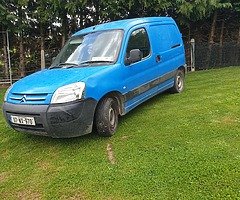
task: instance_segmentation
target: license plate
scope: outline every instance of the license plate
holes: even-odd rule
[[[15,124],[16,124],[26,125],[35,126],[35,121],[33,117],[29,117],[17,116],[13,116],[12,114],[11,118],[11,122]]]

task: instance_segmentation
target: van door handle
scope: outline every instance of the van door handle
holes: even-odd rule
[[[171,47],[172,49],[178,47],[180,47],[180,44],[175,44],[177,45],[174,45]]]
[[[161,60],[161,57],[162,56],[158,55],[156,57],[156,61],[158,64]]]

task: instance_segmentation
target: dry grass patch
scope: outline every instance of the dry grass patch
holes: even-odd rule
[[[2,183],[6,181],[9,177],[10,176],[7,172],[4,172],[0,173],[0,183]]]
[[[113,150],[112,144],[108,144],[107,147],[107,151],[108,159],[111,164],[115,164],[116,162],[115,156]]]
[[[41,161],[37,163],[38,168],[45,171],[51,169],[52,167],[50,163],[49,162]]]
[[[42,195],[37,191],[29,189],[25,189],[20,191],[17,193],[17,199],[20,200],[40,200],[42,199]]]
[[[235,117],[230,116],[226,116],[222,118],[220,122],[221,123],[228,125],[232,124],[240,122],[239,121],[239,119]]]

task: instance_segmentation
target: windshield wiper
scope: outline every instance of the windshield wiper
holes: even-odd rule
[[[58,63],[60,64],[50,67],[49,68],[49,69],[58,68],[62,68],[64,66],[70,66],[66,68],[70,68],[74,66],[79,66],[79,64],[73,63]]]
[[[78,64],[74,63],[60,63],[57,65],[50,67],[48,68],[51,69],[58,68],[62,68],[62,67],[66,68],[79,67],[82,65],[85,65],[97,63],[113,63],[113,61],[99,60],[93,60],[95,61],[91,60],[87,60],[89,61],[85,61]],[[69,66],[68,67],[63,67],[65,66]]]
[[[81,65],[88,64],[101,63],[113,63],[113,61],[99,60],[87,60],[89,61],[85,61],[78,64]]]

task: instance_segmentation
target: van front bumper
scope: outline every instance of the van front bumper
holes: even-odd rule
[[[93,121],[94,119],[94,114],[97,103],[97,101],[93,99],[85,99],[85,100],[68,103],[61,104],[41,105],[29,105],[13,104],[4,102],[3,107],[3,112],[6,119],[9,125],[17,131],[26,132],[37,135],[48,136],[56,138],[66,138],[75,137],[87,134],[92,132]],[[16,124],[11,122],[11,115],[25,117],[34,117],[35,122],[35,126],[27,125],[22,125]]]

